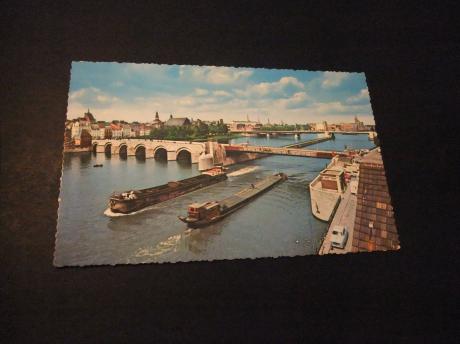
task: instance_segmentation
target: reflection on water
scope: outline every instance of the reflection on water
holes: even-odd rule
[[[317,252],[319,242],[326,229],[326,225],[311,216],[308,184],[329,161],[321,159],[280,156],[272,156],[236,166],[239,170],[229,175],[229,180],[151,207],[132,216],[109,217],[104,215],[111,192],[145,188],[198,175],[197,165],[186,161],[168,161],[152,159],[140,159],[130,156],[124,158],[118,155],[95,154],[94,153],[64,154],[55,257],[55,265],[76,265],[161,262],[288,256],[312,254]],[[185,214],[189,203],[221,199],[229,196],[258,179],[280,171],[287,173],[289,179],[273,188],[233,214],[206,228],[191,230],[176,217]],[[295,141],[292,136],[275,138],[241,138],[234,141],[248,141],[252,144],[282,146]],[[373,146],[365,135],[348,136],[344,139],[337,135],[337,143],[323,142],[330,147],[341,144],[345,140],[347,144],[369,148]],[[102,168],[93,168],[93,164],[103,164]],[[301,140],[309,139],[303,134]],[[319,144],[319,149],[325,149]]]

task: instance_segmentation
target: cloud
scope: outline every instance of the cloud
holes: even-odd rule
[[[227,97],[231,96],[231,93],[228,92],[223,90],[217,90],[213,92],[214,97],[215,96],[222,97]]]
[[[276,99],[275,104],[282,108],[287,109],[293,109],[297,108],[304,107],[306,106],[309,100],[309,99],[308,95],[304,92],[298,92],[288,98]]]
[[[370,99],[369,97],[369,93],[368,88],[363,88],[365,89],[361,89],[360,91],[357,95],[351,96],[346,99],[346,102],[351,104],[362,103],[368,103]]]
[[[186,97],[184,97],[177,99],[177,104],[181,106],[192,106],[196,105],[196,103],[195,98],[188,96]]]
[[[278,81],[272,82],[264,82],[249,86],[244,90],[239,90],[235,92],[241,96],[264,96],[271,95],[273,96],[282,94],[285,95],[291,94],[296,91],[305,87],[304,84],[294,77],[281,77]]]
[[[324,72],[323,77],[322,84],[321,84],[323,88],[331,88],[339,86],[342,82],[344,80],[349,77],[350,73],[342,72]]]
[[[113,82],[112,85],[116,87],[120,87],[124,86],[124,82],[118,80],[118,81]]]
[[[179,71],[179,75],[183,80],[190,81],[195,81],[218,85],[223,84],[230,84],[245,80],[251,76],[253,72],[249,70],[226,67],[197,66],[196,66],[180,66]]]
[[[69,103],[77,102],[85,106],[98,107],[103,107],[119,101],[119,98],[118,98],[100,90],[100,89],[94,87],[84,88],[79,90],[69,93]]]
[[[194,94],[197,96],[203,96],[209,94],[209,91],[205,89],[200,88],[196,88],[194,91]]]

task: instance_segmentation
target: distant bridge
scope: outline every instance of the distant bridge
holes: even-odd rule
[[[350,134],[354,135],[361,134],[373,135],[374,131],[321,131],[303,130],[285,131],[263,130],[257,130],[255,131],[230,131],[233,133],[237,133],[241,134],[246,133],[246,134],[265,135],[289,135],[312,134],[329,133],[346,134]]]
[[[282,147],[260,146],[236,145],[224,145],[226,152],[254,153],[278,155],[298,156],[303,157],[325,158],[329,159],[337,155],[342,156],[347,156],[350,155],[346,152],[338,151],[316,150],[311,150],[296,148]]]
[[[200,142],[180,141],[157,140],[141,139],[106,139],[104,140],[93,140],[92,142],[93,152],[102,153],[109,153],[113,155],[138,156],[146,158],[160,158],[170,160],[168,161],[175,160],[190,159],[192,163],[198,163],[199,156],[203,153],[206,153],[207,143]]]

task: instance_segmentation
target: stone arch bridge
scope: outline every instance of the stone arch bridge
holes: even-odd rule
[[[179,160],[182,158],[190,159],[192,163],[198,163],[200,155],[203,153],[207,153],[207,144],[199,142],[181,141],[155,140],[143,139],[105,139],[101,140],[92,140],[92,147],[94,152],[101,153],[109,153],[113,155],[123,154],[130,156],[140,155],[149,158],[162,157],[168,160]]]

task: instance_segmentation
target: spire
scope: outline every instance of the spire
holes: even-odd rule
[[[156,113],[155,118],[157,120],[159,120],[159,116],[157,111]]]
[[[248,123],[250,120],[249,119],[249,115],[247,115],[247,119]]]
[[[170,115],[170,119],[174,118],[173,117],[171,113]]]

